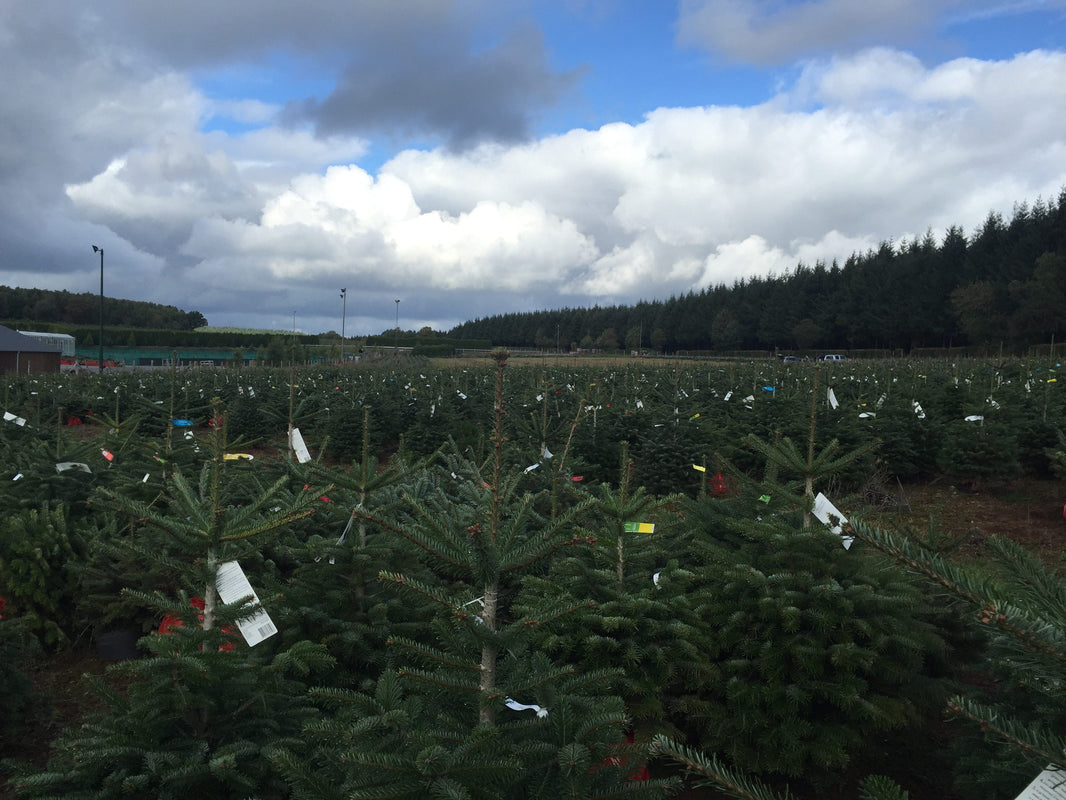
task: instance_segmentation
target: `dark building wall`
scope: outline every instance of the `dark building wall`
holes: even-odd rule
[[[0,373],[12,373],[17,372],[21,374],[54,373],[60,371],[60,352],[26,352],[6,351],[0,353]]]

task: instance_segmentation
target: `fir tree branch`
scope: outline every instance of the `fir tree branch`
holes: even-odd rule
[[[977,724],[983,731],[992,733],[1015,747],[1028,753],[1045,762],[1053,764],[1060,769],[1066,769],[1066,739],[1040,726],[1018,722],[1004,716],[991,707],[960,696],[955,696],[948,701],[948,708],[952,713]]]
[[[460,669],[476,672],[479,670],[479,664],[468,661],[460,660],[445,651],[428,646],[408,638],[396,636],[389,639],[387,644],[399,646],[425,659]]]
[[[1061,664],[1066,664],[1066,636],[1061,628],[1033,616],[1014,606],[1008,599],[1009,595],[1000,587],[976,578],[966,571],[911,542],[865,524],[858,520],[852,520],[848,528],[856,537],[888,555],[900,563],[944,588],[957,597],[982,610],[981,622],[993,623],[1000,629],[1017,640],[1023,647],[1050,657]]]
[[[649,750],[650,755],[664,756],[680,764],[688,773],[701,776],[696,785],[717,787],[738,800],[791,800],[791,796],[787,789],[783,795],[778,795],[759,782],[744,775],[738,771],[724,766],[715,755],[708,755],[673,741],[660,734],[652,740]]]

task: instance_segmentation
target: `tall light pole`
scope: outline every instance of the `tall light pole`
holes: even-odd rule
[[[344,361],[344,353],[345,331],[346,309],[346,288],[342,288],[340,294],[342,298],[342,326],[340,350],[340,361],[343,366]]]
[[[398,353],[398,339],[400,330],[398,320],[398,311],[400,302],[400,298],[395,300],[396,308],[396,323],[395,330],[394,347],[394,351]]]
[[[104,346],[103,341],[104,299],[104,291],[103,287],[104,273],[104,249],[93,244],[92,248],[94,252],[98,252],[100,257],[100,282],[99,325],[99,361],[98,370],[102,373],[104,369]]]

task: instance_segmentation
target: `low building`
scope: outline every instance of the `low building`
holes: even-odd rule
[[[74,359],[76,351],[76,342],[74,336],[68,334],[45,332],[40,332],[19,330],[18,333],[46,344],[58,344],[61,348],[61,357]]]
[[[58,343],[46,343],[22,334],[15,330],[0,325],[0,372],[22,374],[59,372],[62,350],[62,345]]]

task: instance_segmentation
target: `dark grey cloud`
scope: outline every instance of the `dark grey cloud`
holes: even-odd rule
[[[523,19],[524,3],[498,5],[484,0],[309,0],[300,3],[253,0],[193,0],[181,3],[145,3],[138,0],[100,0],[85,22],[110,41],[135,47],[154,62],[210,78],[212,71],[229,70],[238,75],[243,65],[273,65],[276,84],[310,78],[314,84],[334,84],[331,93],[288,100],[284,119],[291,125],[311,125],[320,135],[386,133],[396,141],[410,135],[460,148],[485,140],[509,142],[527,138],[539,112],[562,101],[579,83],[582,71],[559,72],[551,67],[541,31]]]
[[[284,0],[188,0],[178,3],[147,3],[140,0],[97,0],[84,15],[95,22],[99,32],[117,43],[129,42],[175,69],[197,69],[245,61],[261,63],[264,56],[281,52],[327,62],[352,48],[359,48],[375,42],[404,40],[422,30],[474,23],[486,0],[310,0],[291,2]]]
[[[929,33],[935,25],[940,11],[959,2],[955,0],[800,0],[793,2],[770,2],[766,0],[681,0],[677,39],[681,44],[705,48],[715,56],[726,60],[763,65],[779,65],[816,53],[835,52],[852,52],[875,45],[904,42],[913,43]]]
[[[485,50],[475,53],[469,38],[459,31],[429,31],[399,44],[370,48],[356,55],[345,69],[332,93],[322,100],[310,99],[290,104],[285,115],[289,123],[310,121],[323,136],[341,133],[374,134],[442,140],[453,149],[462,150],[483,141],[515,142],[529,137],[538,112],[559,103],[579,82],[584,71],[555,72],[550,66],[541,31],[528,27]]]
[[[0,273],[15,275],[42,275],[51,288],[71,288],[51,279],[90,260],[86,255],[90,241],[102,241],[104,232],[76,216],[64,191],[67,183],[88,180],[135,144],[152,124],[140,110],[143,92],[161,93],[161,86],[153,83],[158,75],[92,35],[92,28],[71,4],[43,0],[32,5],[0,4],[0,119],[0,183],[5,189],[0,195]]]

